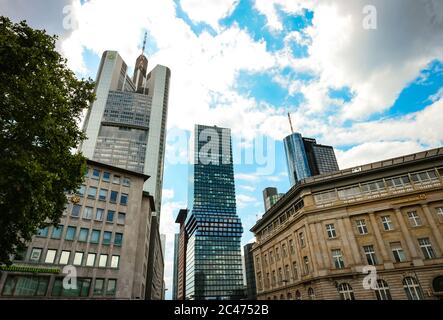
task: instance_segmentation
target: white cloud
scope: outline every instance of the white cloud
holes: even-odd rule
[[[166,201],[170,200],[174,198],[174,189],[163,189],[162,192],[162,199],[163,197],[162,201],[163,201],[167,200]]]
[[[236,199],[237,207],[240,208],[245,208],[246,206],[253,205],[254,205],[260,202],[254,197],[242,194],[238,194],[237,196],[236,194]]]
[[[430,96],[428,98],[429,101],[435,102],[439,100],[443,99],[443,86],[442,89],[441,87],[437,93]]]
[[[255,186],[245,185],[240,185],[239,188],[240,188],[247,191],[252,192],[256,190],[256,187]]]
[[[180,3],[183,10],[188,14],[189,18],[195,22],[204,22],[212,26],[215,30],[219,29],[218,21],[223,18],[230,15],[230,14],[235,8],[239,1],[240,0],[210,0],[212,1],[204,0],[181,0]]]

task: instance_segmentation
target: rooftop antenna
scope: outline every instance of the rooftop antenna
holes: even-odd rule
[[[291,133],[295,133],[294,132],[293,128],[290,114],[288,111],[288,117],[291,130]]]
[[[143,44],[142,51],[142,55],[144,54],[145,48],[147,37],[147,31],[145,31]]]

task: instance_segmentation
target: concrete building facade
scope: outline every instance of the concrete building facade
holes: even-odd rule
[[[405,156],[386,160],[328,174],[307,178],[299,182],[250,229],[255,235],[257,241],[253,248],[255,273],[258,299],[412,299],[441,299],[443,291],[443,147]],[[377,273],[371,289],[367,277],[369,271]]]

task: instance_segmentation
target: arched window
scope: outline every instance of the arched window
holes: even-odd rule
[[[433,284],[433,291],[436,293],[443,293],[443,276],[439,276],[435,278],[434,277]],[[442,210],[443,212],[443,209]]]
[[[292,300],[292,294],[289,292],[287,295],[287,299],[290,300]]]
[[[280,295],[280,300],[284,300],[285,299],[283,294]]]
[[[310,300],[314,300],[315,299],[315,295],[314,290],[311,286],[308,290],[308,296]]]
[[[377,300],[392,300],[392,298],[390,292],[389,286],[386,281],[382,280],[383,279],[378,279],[377,282],[377,286],[375,290],[375,295],[376,293]]]
[[[347,283],[341,283],[338,287],[338,291],[342,300],[355,300],[355,298],[353,290],[351,286]]]
[[[403,279],[403,283],[404,289],[409,300],[421,300],[423,299],[423,295],[419,284],[417,280],[413,277],[406,277]]]
[[[295,294],[296,301],[297,300],[302,300],[301,294],[299,290],[297,290]]]

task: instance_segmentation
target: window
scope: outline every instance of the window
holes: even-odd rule
[[[107,200],[107,196],[108,190],[104,189],[100,189],[99,194],[99,200],[101,201],[105,201]]]
[[[295,250],[293,240],[291,239],[289,240],[290,252],[291,254],[295,254]]]
[[[3,288],[2,294],[3,296],[26,297],[41,296],[45,296],[47,292],[49,280],[49,277],[45,276],[36,276],[14,275],[8,275],[5,281]]]
[[[86,168],[84,173],[84,177],[88,177],[89,175],[89,168]]]
[[[45,227],[40,229],[39,229],[36,236],[38,237],[42,237],[46,238],[48,235],[49,231],[49,227]]]
[[[53,228],[53,229],[51,237],[53,239],[60,239],[63,231],[63,225],[59,225],[59,226]]]
[[[366,245],[368,246],[363,246],[363,248],[367,261],[369,265],[376,265],[377,263],[377,261],[374,248],[373,245]]]
[[[91,236],[90,243],[99,243],[100,235],[100,231],[98,230],[92,230]]]
[[[105,267],[107,266],[107,262],[108,256],[107,254],[101,254],[99,260],[99,267]]]
[[[300,246],[302,247],[306,246],[305,245],[304,233],[302,232],[299,233],[299,238]]]
[[[86,186],[85,185],[81,185],[76,192],[76,194],[80,196],[84,196],[86,188]]]
[[[111,176],[109,172],[103,172],[102,180],[105,182],[109,182],[110,180],[110,176]]]
[[[113,203],[117,202],[118,192],[116,191],[111,191],[110,198],[110,202],[115,202]]]
[[[127,205],[128,197],[128,195],[123,193],[122,192],[120,199],[120,204],[123,205]]]
[[[345,266],[343,259],[342,253],[340,249],[334,249],[336,250],[332,250],[332,258],[336,269],[343,269]]]
[[[118,213],[118,218],[117,223],[120,224],[125,224],[125,222],[126,214],[121,212]]]
[[[92,207],[85,207],[83,213],[83,218],[86,219],[92,219],[93,209]]]
[[[103,240],[102,244],[105,245],[109,245],[111,243],[112,233],[112,232],[105,231],[103,234]]]
[[[287,282],[288,282],[290,278],[290,269],[289,265],[287,265],[285,266],[285,270],[284,281]]]
[[[70,255],[70,251],[62,251],[61,256],[60,254],[59,264],[63,265],[67,265],[69,262]]]
[[[308,290],[308,296],[310,300],[315,300],[315,294],[313,288],[310,287]]]
[[[264,254],[264,265],[267,266],[268,265],[267,254]]]
[[[391,250],[393,254],[394,260],[396,262],[402,262],[406,261],[404,250],[403,250],[400,242],[394,242],[390,244],[391,246]]]
[[[88,238],[89,232],[89,230],[85,228],[81,228],[80,231],[78,241],[82,242],[86,242]]]
[[[75,217],[79,217],[81,208],[81,205],[75,204],[74,204],[72,208],[71,215],[71,216]]]
[[[91,284],[91,279],[89,278],[77,278],[77,286],[76,288],[66,289],[63,287],[63,278],[56,278],[54,282],[51,295],[53,296],[74,297],[88,297],[89,295],[90,288]]]
[[[351,286],[347,283],[341,283],[338,287],[338,291],[342,300],[355,300],[355,298],[353,290]]]
[[[327,234],[329,239],[336,238],[336,231],[334,225],[335,224],[327,224],[326,227]]]
[[[385,216],[381,217],[381,218],[384,230],[386,231],[390,231],[394,229],[391,221],[390,216]]]
[[[418,282],[417,281],[414,277],[405,277],[403,280],[403,286],[407,296],[409,300],[421,300],[423,299],[423,295],[420,287]]]
[[[113,268],[118,268],[119,266],[119,262],[120,256],[118,255],[113,255],[111,259],[111,263],[110,267]]]
[[[437,209],[436,207],[436,211],[438,218],[439,216],[440,221],[442,221],[443,223],[443,207],[438,207]]]
[[[114,296],[116,291],[116,279],[109,279],[107,282],[107,284],[106,295],[110,296]]]
[[[274,262],[273,253],[272,249],[269,253],[270,263],[273,264]]]
[[[39,262],[41,257],[42,251],[42,249],[40,248],[32,248],[32,249],[29,260],[35,262]]]
[[[100,171],[97,169],[93,169],[92,175],[92,179],[99,180],[100,178]]]
[[[283,257],[287,257],[286,245],[284,244],[282,244],[282,253]]]
[[[301,294],[299,290],[297,290],[295,294],[295,299],[298,300],[302,300],[302,298]]]
[[[368,230],[367,228],[365,219],[360,219],[362,220],[357,220],[356,223],[357,229],[359,234],[362,235],[368,234]]]
[[[298,278],[298,272],[297,263],[295,262],[293,262],[293,276],[294,280],[297,280]]]
[[[272,272],[272,286],[275,286],[276,284],[276,274],[274,269]]]
[[[407,213],[408,214],[408,218],[410,223],[412,227],[417,227],[422,225],[421,220],[416,211],[412,211]]]
[[[278,247],[275,249],[276,255],[276,259],[277,261],[280,260],[280,251]]]
[[[91,267],[93,267],[95,263],[96,254],[94,253],[88,253],[86,262],[86,266]]]
[[[48,249],[46,254],[45,263],[52,264],[54,263],[56,254],[58,250]]]
[[[77,266],[81,266],[83,261],[83,252],[76,252],[74,256],[73,265]]]
[[[73,241],[75,239],[76,231],[76,227],[70,226],[68,226],[67,231],[65,236],[65,240],[68,240]]]
[[[418,239],[419,245],[422,251],[423,255],[425,259],[432,259],[436,258],[436,256],[431,244],[429,238],[420,238],[422,239]]]
[[[386,281],[379,279],[377,281],[377,285],[375,291],[375,295],[376,293],[377,300],[392,300],[389,287]]]
[[[103,295],[104,285],[104,279],[98,279],[98,277],[95,281],[94,290],[93,294],[94,296],[98,296]]]
[[[116,246],[121,246],[122,244],[123,238],[123,234],[121,233],[115,233],[114,244]]]
[[[419,173],[415,173],[411,174],[411,178],[414,182],[415,183],[428,183],[433,181],[438,180],[438,179],[434,170],[430,170],[430,171],[421,172]]]
[[[111,181],[115,184],[120,184],[120,176],[116,175],[113,176],[113,181]]]
[[[106,221],[109,222],[113,222],[114,220],[115,211],[110,210],[109,209],[107,213],[107,217]]]
[[[283,275],[282,268],[279,268],[278,271],[278,281],[279,285],[281,285],[283,280]]]
[[[309,258],[306,256],[303,257],[304,264],[304,268],[305,274],[308,274],[309,272]]]
[[[96,211],[95,220],[100,221],[102,221],[103,220],[104,210],[105,209],[97,208]]]
[[[129,187],[131,182],[129,178],[128,177],[124,177],[122,183],[123,185]]]
[[[88,190],[88,198],[95,199],[97,194],[97,188],[95,187],[89,187]]]

